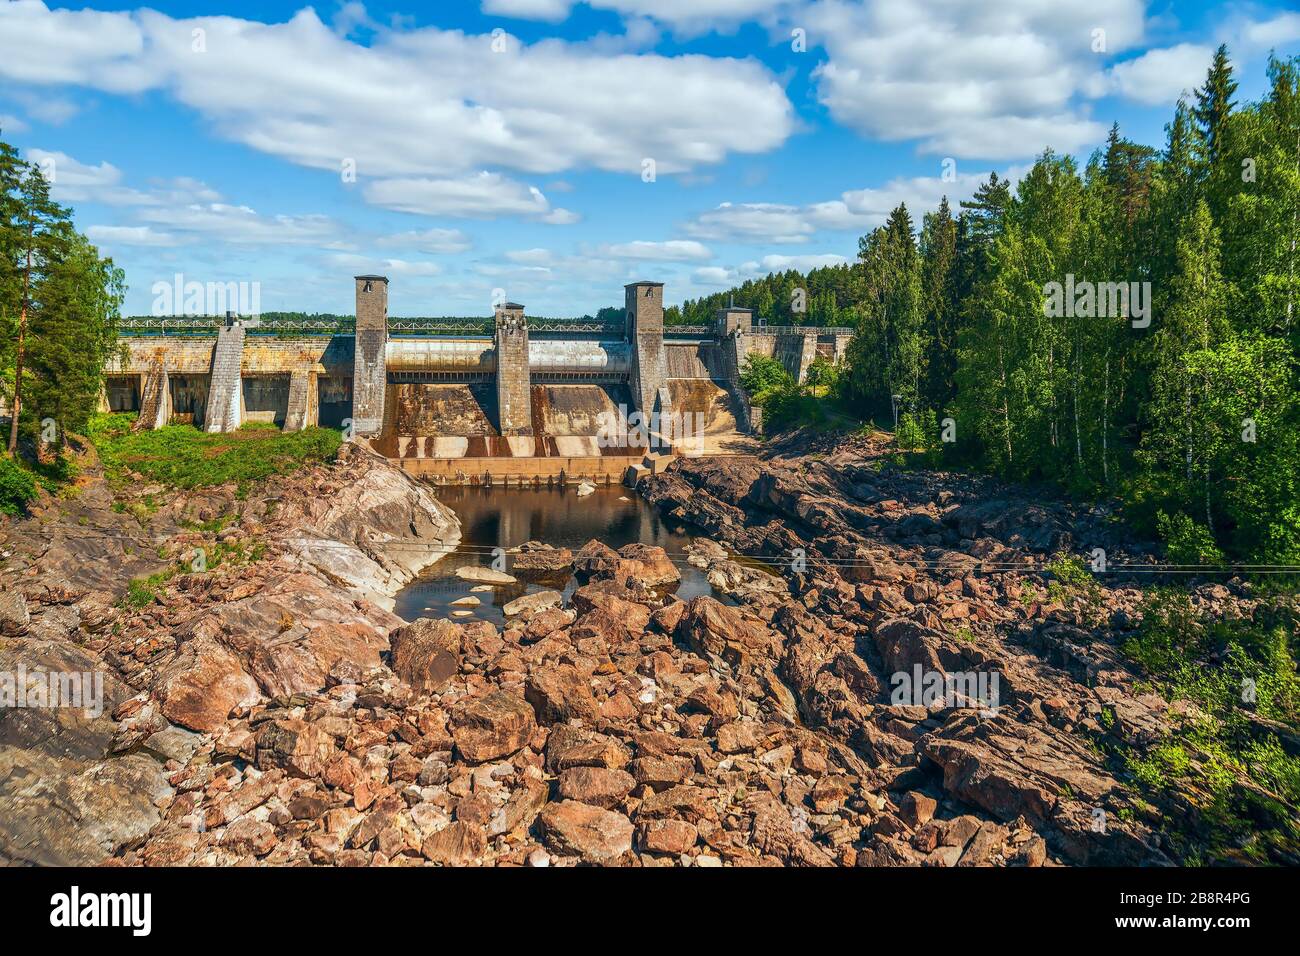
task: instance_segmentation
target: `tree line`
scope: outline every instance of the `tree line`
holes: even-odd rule
[[[2,440],[9,456],[17,450],[20,436],[62,445],[64,432],[84,433],[91,415],[98,409],[104,365],[117,347],[117,324],[125,288],[124,274],[73,226],[70,210],[50,199],[50,186],[38,166],[24,161],[14,147],[0,139],[0,393],[11,412],[11,423]]]
[[[841,401],[861,417],[889,419],[901,407],[910,430],[925,422],[925,442],[951,463],[979,466],[1012,480],[1052,482],[1081,497],[1119,496],[1136,522],[1164,534],[1173,554],[1197,561],[1249,556],[1263,563],[1300,563],[1300,326],[1296,244],[1300,234],[1300,58],[1269,58],[1268,91],[1258,102],[1240,104],[1227,49],[1218,49],[1202,86],[1178,103],[1160,149],[1126,139],[1117,126],[1085,165],[1046,149],[1018,185],[993,175],[957,211],[945,200],[917,224],[903,204],[861,241],[854,264],[801,275],[784,272],[685,306],[684,312],[712,309],[730,298],[783,319],[789,291],[806,281],[810,302],[829,302],[802,324],[842,322],[856,327],[840,386]]]

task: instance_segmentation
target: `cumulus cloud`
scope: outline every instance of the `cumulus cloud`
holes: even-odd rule
[[[1190,92],[1203,81],[1214,51],[1206,46],[1185,43],[1170,48],[1154,49],[1132,60],[1117,64],[1102,77],[1095,92],[1101,94],[1115,92],[1130,100],[1149,105],[1173,104],[1184,92]]]
[[[219,203],[197,203],[178,208],[148,207],[140,209],[136,215],[145,222],[178,232],[197,235],[237,245],[319,245],[334,237],[339,231],[336,223],[327,216],[262,215],[250,207]]]
[[[467,251],[471,248],[472,242],[466,234],[457,229],[432,228],[425,230],[412,230],[384,236],[377,240],[376,244],[382,247],[409,249],[428,254],[449,254]]]
[[[304,166],[335,171],[350,159],[362,180],[404,179],[440,203],[452,200],[417,180],[453,181],[488,168],[547,174],[585,168],[638,174],[644,158],[654,158],[661,176],[724,160],[730,153],[761,153],[781,145],[794,130],[793,109],[776,77],[757,60],[604,52],[587,44],[550,40],[529,44],[434,28],[378,31],[367,46],[332,31],[309,7],[285,22],[271,24],[231,17],[174,18],[146,9],[127,13],[51,10],[38,0],[0,5],[0,75],[15,83],[72,84],[119,93],[159,90],[204,116],[219,135]],[[500,193],[492,189],[485,196],[490,206]]]
[[[501,216],[524,216],[560,224],[573,221],[573,214],[566,210],[553,208],[540,190],[495,173],[481,172],[475,175],[451,179],[415,178],[397,178],[381,180],[368,184],[364,191],[366,199],[372,204],[397,211],[421,215],[475,218],[495,218]]]
[[[853,230],[866,231],[882,224],[894,208],[903,202],[917,221],[926,212],[936,208],[945,195],[954,209],[960,199],[969,197],[988,176],[987,171],[976,172],[955,172],[953,178],[933,177],[896,178],[881,186],[843,192],[839,198],[803,205],[764,203],[744,204],[724,203],[699,215],[684,225],[685,232],[698,238],[746,244],[800,244],[809,242],[819,231]],[[1023,173],[1024,167],[1013,167],[1004,174],[1016,182]]]
[[[689,261],[706,260],[712,258],[712,252],[701,243],[691,240],[671,240],[662,242],[638,241],[602,246],[599,254],[612,258],[645,261]]]
[[[348,270],[358,274],[379,274],[417,278],[439,276],[443,270],[439,264],[428,261],[411,261],[394,258],[377,258],[358,254],[336,253],[327,258],[330,266]]]
[[[750,20],[768,20],[777,13],[797,6],[796,0],[585,0],[592,9],[613,11],[625,17],[652,19],[667,24],[684,33],[697,33],[712,29],[726,29]],[[485,13],[554,23],[566,19],[576,0],[483,0],[482,7]]]
[[[180,244],[183,240],[172,234],[156,231],[147,226],[90,225],[86,230],[87,236],[96,244],[110,246],[168,247]]]
[[[802,17],[809,26],[809,40],[825,48],[829,58],[813,72],[819,98],[838,121],[868,136],[892,141],[915,140],[924,153],[991,159],[1030,156],[1048,145],[1070,152],[1104,137],[1106,127],[1084,114],[1077,98],[1108,57],[1130,48],[1143,37],[1144,0],[1001,0],[996,4],[955,4],[947,0],[817,0]],[[1093,51],[1094,31],[1104,31],[1105,55]]]
[[[220,195],[200,181],[189,177],[151,180],[147,190],[124,185],[122,171],[106,161],[93,165],[78,160],[62,152],[33,148],[26,151],[26,160],[37,165],[51,186],[51,195],[58,201],[68,203],[94,202],[112,206],[148,206],[219,201]]]

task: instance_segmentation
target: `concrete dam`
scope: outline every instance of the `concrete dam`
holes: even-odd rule
[[[434,320],[389,319],[387,277],[355,276],[356,318],[352,329],[330,322],[262,323],[232,315],[220,320],[157,319],[122,323],[122,354],[106,368],[105,409],[137,411],[144,429],[185,422],[212,432],[231,431],[246,423],[268,423],[293,431],[316,425],[346,428],[409,471],[439,481],[461,481],[487,475],[523,481],[558,476],[620,479],[629,465],[654,465],[670,454],[726,454],[750,449],[750,436],[761,427],[759,410],[751,407],[737,379],[746,356],[756,353],[776,358],[801,382],[815,357],[841,362],[852,330],[835,328],[755,326],[749,309],[724,308],[711,326],[664,326],[662,283],[638,282],[625,287],[625,315],[621,323],[529,319],[522,305],[504,302],[481,328]],[[635,412],[646,417],[642,428],[624,428]]]

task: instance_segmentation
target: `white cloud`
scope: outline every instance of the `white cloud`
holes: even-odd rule
[[[411,261],[395,258],[376,258],[358,254],[337,253],[327,257],[327,261],[331,266],[349,270],[358,274],[370,273],[417,278],[439,276],[443,270],[439,264],[428,261]]]
[[[924,153],[981,158],[1026,157],[1049,145],[1070,152],[1104,137],[1105,129],[1077,106],[1078,95],[1108,57],[1130,48],[1143,37],[1144,0],[1001,0],[996,4],[957,4],[947,0],[869,0],[857,5],[838,0],[819,0],[802,16],[809,26],[809,42],[822,45],[830,57],[814,71],[819,99],[839,122],[871,137],[892,141],[916,140]],[[1105,54],[1093,53],[1093,30],[1105,30]]]
[[[696,285],[718,287],[728,287],[736,283],[736,272],[722,267],[711,266],[697,269],[692,274],[692,280]]]
[[[482,8],[485,13],[509,17],[550,22],[558,22],[564,20],[568,15],[573,0],[483,0]]]
[[[786,255],[767,255],[759,262],[750,262],[741,266],[741,272],[761,274],[760,275],[793,269],[802,272],[824,267],[842,265],[849,261],[845,256],[834,254],[792,256]]]
[[[1132,60],[1117,64],[1108,71],[1094,90],[1098,95],[1115,92],[1133,101],[1149,105],[1161,105],[1176,102],[1181,94],[1192,91],[1203,80],[1213,56],[1213,50],[1209,47],[1187,43],[1164,49],[1154,49]]]
[[[98,245],[115,246],[168,247],[179,244],[181,240],[175,235],[156,231],[147,226],[90,225],[86,230],[87,236]]]
[[[27,123],[20,118],[12,114],[0,113],[0,133],[20,133],[24,132],[29,128]]]
[[[449,254],[467,251],[473,246],[470,238],[458,229],[431,228],[423,231],[412,230],[382,237],[375,243],[382,247],[410,249],[428,254]]]
[[[919,222],[923,214],[936,208],[946,195],[956,215],[957,202],[973,194],[978,186],[988,178],[988,171],[956,172],[954,178],[946,180],[941,176],[931,177],[896,178],[882,186],[846,191],[839,198],[800,206],[768,203],[744,204],[724,203],[700,215],[683,226],[687,234],[711,240],[760,245],[799,244],[808,242],[820,231],[866,231],[881,225],[900,203],[906,204],[915,221]],[[1023,175],[1024,167],[1013,167],[1003,174],[1016,182]]]
[[[197,202],[216,202],[222,197],[200,181],[187,177],[150,180],[150,189],[142,190],[124,185],[122,171],[106,161],[93,165],[82,162],[62,152],[33,148],[26,151],[28,161],[37,165],[50,183],[52,196],[60,202],[73,203],[93,202],[113,206],[133,206],[182,205]]]
[[[645,261],[694,261],[711,259],[713,254],[706,246],[694,240],[671,240],[662,242],[639,241],[603,246],[598,253],[611,258]]]
[[[563,209],[553,209],[540,190],[496,173],[481,172],[475,175],[452,179],[414,178],[394,178],[372,182],[365,187],[364,193],[368,202],[388,209],[420,215],[477,218],[494,218],[502,216],[524,216],[561,224],[572,220],[573,214]]]
[[[728,202],[700,215],[685,227],[688,233],[704,239],[747,242],[790,243],[806,242],[815,230],[799,206],[766,203],[748,204],[734,204]]]
[[[362,179],[453,179],[487,168],[547,175],[584,167],[639,175],[643,158],[654,158],[661,176],[719,162],[732,153],[762,153],[781,145],[794,129],[793,109],[776,77],[757,60],[604,52],[587,44],[548,39],[526,46],[511,38],[504,52],[493,52],[492,37],[434,28],[378,31],[366,46],[331,31],[309,7],[285,23],[269,24],[225,16],[178,20],[150,10],[121,13],[51,10],[38,0],[0,5],[0,77],[26,84],[74,84],[120,93],[159,90],[202,114],[219,135],[304,166],[334,171],[350,158]],[[194,52],[193,30],[204,29],[204,52]]]
[[[1239,30],[1242,45],[1257,51],[1281,48],[1300,39],[1300,13],[1285,12],[1267,20],[1246,22]]]
[[[798,5],[792,0],[586,0],[587,5],[595,9],[617,12],[625,17],[654,19],[687,33],[703,32],[709,29],[725,29],[750,20],[765,20],[780,11]],[[560,22],[568,16],[576,0],[483,0],[483,9],[486,13],[547,22]]]
[[[152,225],[157,225],[179,232],[194,234],[233,244],[319,245],[333,238],[338,230],[337,224],[327,217],[318,215],[300,216],[281,215],[265,216],[248,207],[219,203],[198,203],[178,208],[144,207],[138,211],[138,218]]]
[[[505,258],[514,263],[530,266],[546,266],[555,261],[555,256],[550,250],[543,248],[534,248],[532,249],[511,251],[505,252]]]

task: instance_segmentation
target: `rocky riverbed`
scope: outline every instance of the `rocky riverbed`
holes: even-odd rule
[[[701,596],[682,602],[664,591],[681,571],[658,547],[524,548],[510,573],[576,571],[581,583],[566,603],[532,601],[500,627],[488,621],[398,620],[381,605],[431,554],[411,541],[455,543],[456,518],[385,462],[353,450],[339,464],[270,483],[237,503],[229,493],[174,496],[150,518],[148,535],[91,490],[70,510],[7,529],[3,604],[4,660],[99,662],[113,671],[110,712],[86,725],[55,714],[0,716],[0,859],[10,862],[111,862],[124,865],[575,865],[950,865],[1164,864],[1172,861],[1155,808],[1136,802],[1102,755],[1101,740],[1142,748],[1168,734],[1175,714],[1161,697],[1142,693],[1115,648],[1138,618],[1139,586],[1124,576],[1087,598],[1052,589],[1041,565],[1057,553],[1102,547],[1116,564],[1151,560],[1104,513],[1074,513],[986,480],[880,468],[878,450],[845,441],[817,455],[799,447],[756,458],[682,460],[637,489],[658,509],[704,530],[689,559],[740,606]],[[158,550],[184,548],[212,534],[185,528],[233,511],[239,517],[216,534],[266,547],[243,563],[172,577],[139,609],[122,606],[127,579],[161,565]],[[898,702],[898,674],[962,679],[962,693]],[[1248,613],[1251,597],[1235,583],[1197,588],[1193,600],[1220,614]],[[77,510],[133,544],[86,543]],[[753,571],[745,555],[787,568],[784,579]]]

